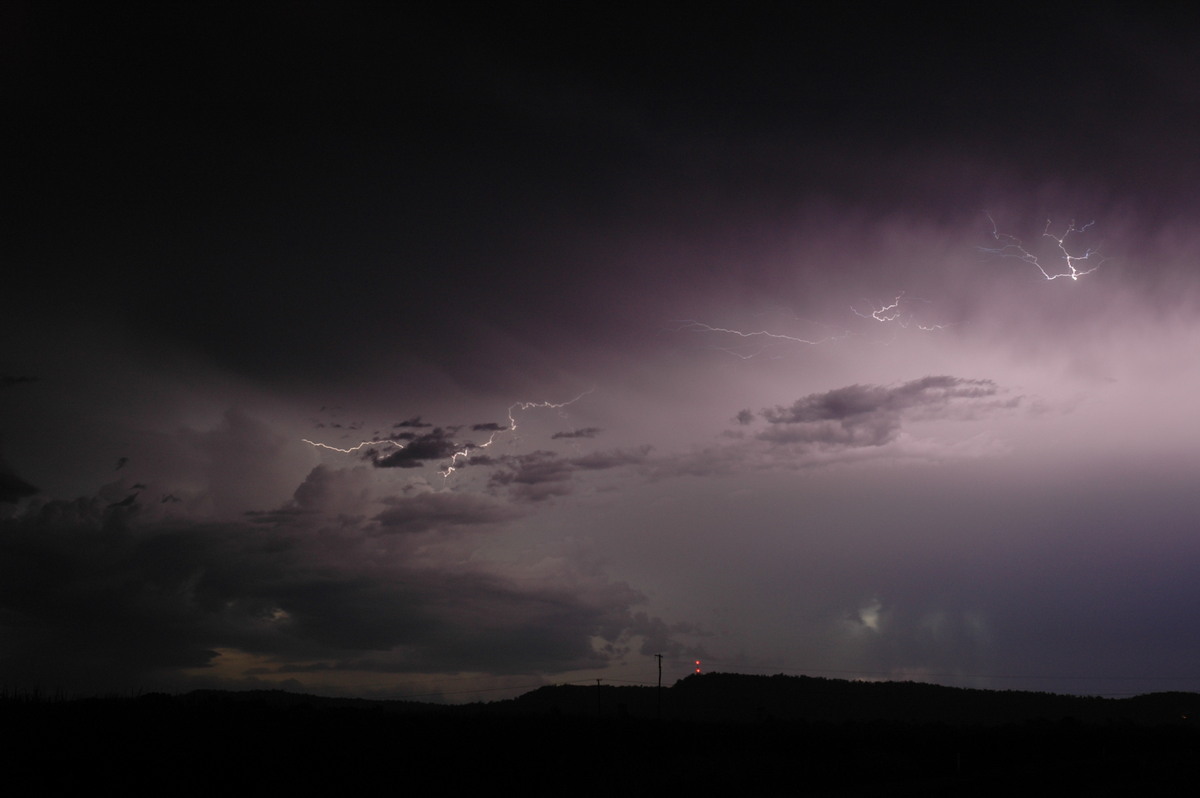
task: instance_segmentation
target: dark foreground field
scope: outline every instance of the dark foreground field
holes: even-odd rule
[[[235,693],[213,692],[67,701],[11,696],[0,703],[0,726],[10,795],[106,787],[193,795],[256,790],[350,794],[392,790],[438,795],[463,795],[496,790],[519,795],[1005,795],[1041,787],[1074,795],[1163,794],[1187,788],[1200,764],[1200,732],[1190,718],[1196,694],[1170,693],[1117,701],[1021,693],[954,690],[923,685],[868,685],[819,679],[711,675],[682,681],[659,696],[652,688],[547,687],[512,701],[452,707],[396,702],[339,701],[277,692]]]

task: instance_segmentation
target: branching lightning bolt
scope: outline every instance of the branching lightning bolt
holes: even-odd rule
[[[881,306],[877,309],[873,309],[870,314],[864,314],[852,306],[851,309],[855,314],[863,318],[871,318],[880,322],[891,322],[900,320],[901,326],[906,326],[902,319],[902,313],[899,309],[904,292],[902,290],[894,299],[891,304]]]
[[[563,408],[576,402],[597,389],[593,387],[564,402],[516,402],[509,406],[507,416],[509,423],[508,428],[493,431],[486,442],[479,444],[469,444],[450,455],[450,462],[440,472],[443,477],[447,477],[456,470],[459,458],[465,458],[472,449],[486,448],[493,444],[500,434],[516,432],[518,425],[515,412],[538,408]],[[341,453],[349,454],[374,445],[390,445],[399,449],[405,448],[405,444],[391,439],[376,439],[364,441],[347,449],[307,439],[300,440],[314,447],[327,449]]]
[[[551,402],[516,402],[509,406],[507,415],[509,422],[509,427],[504,430],[493,431],[486,442],[476,445],[470,444],[450,456],[450,462],[440,472],[444,478],[448,478],[457,468],[456,464],[461,456],[465,458],[471,449],[476,448],[480,449],[489,447],[496,440],[497,436],[503,433],[511,433],[517,431],[518,425],[514,412],[538,408],[549,408],[558,409],[573,404],[594,391],[595,386],[564,402],[557,403]]]
[[[950,324],[924,324],[914,322],[914,314],[901,309],[902,303],[911,301],[904,298],[906,292],[902,291],[888,304],[882,304],[877,308],[873,306],[869,313],[864,313],[851,305],[851,311],[856,315],[865,319],[872,319],[881,323],[895,323],[906,330],[910,325],[923,332],[932,332],[946,329]],[[929,302],[929,300],[917,300],[915,301]]]
[[[348,448],[341,448],[318,442],[305,439],[300,440],[315,447],[324,448],[343,453],[352,453],[361,449],[367,446],[379,444],[388,444],[403,449],[405,445],[396,441],[388,439],[381,439],[364,441],[355,446]]]
[[[756,350],[747,352],[744,348],[716,347],[719,351],[726,352],[742,359],[751,359],[763,354],[769,346],[778,343],[793,343],[813,346],[861,334],[848,331],[816,338],[807,338],[773,332],[763,329],[750,331],[716,326],[694,320],[678,321],[672,332],[714,333],[763,342]],[[850,311],[858,317],[882,323],[894,323],[903,328],[914,327],[923,332],[932,332],[945,329],[949,325],[917,323],[912,312],[902,306],[913,301],[905,296],[905,292],[901,291],[888,303],[872,306],[865,312],[851,305]],[[930,300],[914,300],[924,302]]]
[[[989,212],[986,217],[992,225],[991,234],[999,246],[978,248],[983,252],[996,256],[1014,258],[1035,266],[1047,281],[1066,277],[1074,281],[1097,270],[1104,260],[1092,246],[1078,254],[1071,237],[1085,234],[1094,226],[1094,220],[1080,227],[1072,220],[1060,234],[1051,231],[1052,220],[1047,220],[1041,237],[1054,241],[1064,265],[1064,269],[1054,270],[1042,264],[1038,254],[1026,249],[1020,239],[1000,232],[997,224]],[[845,332],[814,338],[808,338],[774,332],[764,329],[738,329],[714,326],[697,320],[677,321],[673,332],[688,332],[731,336],[747,343],[714,348],[746,360],[760,356],[772,345],[787,343],[814,346],[860,333]],[[925,314],[913,313],[912,302],[931,302],[926,299],[913,299],[901,290],[891,301],[878,304],[871,302],[865,311],[852,305],[850,309],[856,317],[884,324],[893,324],[901,328],[910,328],[927,333],[943,331],[954,325],[946,323],[924,323],[918,320]]]
[[[1098,252],[1090,247],[1081,255],[1072,255],[1067,248],[1067,240],[1072,233],[1084,233],[1096,222],[1092,221],[1078,228],[1072,220],[1060,237],[1050,232],[1051,220],[1047,220],[1042,237],[1053,240],[1062,254],[1067,270],[1058,272],[1049,272],[1039,261],[1038,256],[1025,249],[1020,240],[1012,236],[1000,233],[996,223],[990,214],[986,214],[993,227],[992,236],[1002,245],[994,248],[980,247],[981,251],[1004,257],[1011,257],[1034,265],[1047,281],[1066,277],[1074,281],[1095,271],[1103,261],[1101,257],[1092,268],[1081,268],[1077,264],[1091,260]]]

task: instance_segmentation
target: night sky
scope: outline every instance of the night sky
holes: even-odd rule
[[[347,2],[180,3],[138,8],[16,1],[0,11],[5,160],[0,221],[0,687],[74,692],[278,687],[324,694],[487,700],[566,680],[654,683],[660,653],[666,682],[703,668],[1109,695],[1200,689],[1200,51],[1190,16],[1106,2],[1063,11],[1022,3],[941,12],[926,4],[743,4],[683,11],[614,3],[434,4],[423,10]]]

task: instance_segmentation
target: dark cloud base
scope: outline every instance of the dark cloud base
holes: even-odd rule
[[[564,574],[532,580],[453,562],[414,556],[413,544],[394,545],[395,536],[442,536],[452,530],[484,527],[514,518],[514,510],[483,496],[443,493],[394,500],[374,521],[335,520],[314,509],[319,491],[313,484],[331,478],[319,468],[300,492],[296,509],[258,518],[255,524],[142,519],[138,504],[112,507],[97,499],[45,502],[0,523],[0,624],[7,642],[0,663],[0,682],[83,691],[185,686],[181,672],[211,666],[220,650],[236,650],[275,664],[272,673],[292,673],[347,669],[380,673],[456,672],[552,672],[605,665],[610,656],[592,646],[593,635],[614,645],[651,621],[631,609],[644,599],[629,587],[594,574]]]
[[[0,682],[117,690],[183,680],[433,673],[612,672],[627,654],[681,651],[714,622],[723,628],[703,642],[737,665],[823,666],[890,674],[1009,672],[1040,662],[1045,673],[1188,671],[1194,595],[1176,564],[1194,562],[1198,321],[1200,50],[1190,12],[1100,2],[1082,10],[1040,2],[953,11],[753,2],[710,11],[589,4],[554,13],[540,6],[325,4],[159,4],[142,12],[27,2],[3,25],[10,208],[0,216],[0,341]],[[1094,273],[1056,280],[1071,219],[1067,247],[1097,247]],[[302,443],[314,424],[340,452]]]

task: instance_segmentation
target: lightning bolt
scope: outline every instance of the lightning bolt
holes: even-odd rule
[[[871,311],[869,315],[861,312],[852,306],[851,309],[857,316],[864,318],[871,318],[880,322],[891,322],[899,320],[902,327],[907,326],[906,322],[902,318],[903,313],[899,309],[903,297],[905,292],[901,291],[889,305],[882,305],[878,308]]]
[[[1074,255],[1067,249],[1067,240],[1073,233],[1082,234],[1095,224],[1094,220],[1078,228],[1072,220],[1060,236],[1050,232],[1051,220],[1047,220],[1042,236],[1055,242],[1065,264],[1066,271],[1049,272],[1039,261],[1038,256],[1025,249],[1021,241],[1015,237],[999,232],[997,224],[990,214],[985,214],[993,227],[992,236],[1001,245],[993,248],[979,247],[981,251],[998,256],[1015,258],[1035,266],[1047,281],[1065,277],[1075,281],[1082,277],[1095,271],[1103,261],[1101,257],[1092,268],[1083,268],[1076,264],[1088,262],[1098,251],[1089,247],[1082,255]]]
[[[922,299],[912,300],[905,297],[906,292],[902,291],[888,304],[882,304],[877,307],[872,305],[870,312],[865,314],[851,305],[851,311],[860,318],[871,319],[881,323],[895,323],[902,328],[906,329],[912,326],[923,332],[931,332],[943,330],[952,325],[946,324],[925,324],[914,321],[914,314],[901,308],[901,304],[916,301],[929,303],[930,300]]]
[[[812,346],[860,334],[847,330],[837,334],[831,334],[818,338],[808,338],[772,332],[765,329],[747,330],[719,327],[695,320],[685,320],[677,323],[672,332],[710,333],[730,336],[762,343],[757,348],[749,351],[744,347],[714,347],[719,350],[747,360],[761,355],[772,345],[784,342]],[[950,325],[916,323],[913,312],[904,309],[903,305],[914,301],[929,302],[929,300],[912,300],[902,291],[889,302],[872,306],[865,312],[851,305],[850,311],[858,317],[882,323],[894,323],[903,328],[913,327],[923,332],[931,332],[943,330]]]
[[[341,448],[318,442],[312,441],[308,439],[301,439],[301,441],[310,444],[311,446],[328,449],[342,453],[352,453],[361,449],[367,446],[379,444],[388,444],[403,449],[405,445],[393,440],[387,439],[381,439],[364,441],[355,446],[348,448]]]
[[[535,401],[531,402],[516,402],[508,407],[507,416],[509,423],[508,428],[493,431],[486,442],[479,444],[468,444],[451,455],[449,463],[439,471],[445,479],[458,468],[459,458],[465,458],[472,449],[480,449],[490,447],[501,434],[512,433],[519,429],[515,413],[537,408],[546,408],[559,409],[573,404],[597,389],[593,387],[564,402]],[[363,441],[356,445],[348,448],[343,448],[302,438],[301,441],[315,447],[327,449],[341,453],[349,454],[374,445],[390,445],[400,449],[405,448],[405,444],[389,439],[376,439]]]
[[[508,429],[493,431],[486,442],[478,445],[469,444],[459,451],[452,454],[449,463],[440,472],[445,480],[457,469],[456,463],[460,457],[465,458],[471,449],[479,449],[486,448],[494,443],[498,435],[505,433],[514,433],[518,427],[515,412],[538,408],[546,408],[559,409],[571,405],[596,390],[595,386],[564,402],[516,402],[509,406],[507,414],[509,425]]]
[[[673,332],[715,333],[732,335],[748,340],[753,339],[767,341],[758,349],[748,354],[726,347],[717,347],[718,351],[723,351],[743,359],[749,359],[755,357],[765,351],[772,342],[784,341],[806,345],[818,345],[842,336],[828,335],[815,340],[761,330],[749,332],[727,328],[716,327],[694,320],[683,320],[674,328]]]

